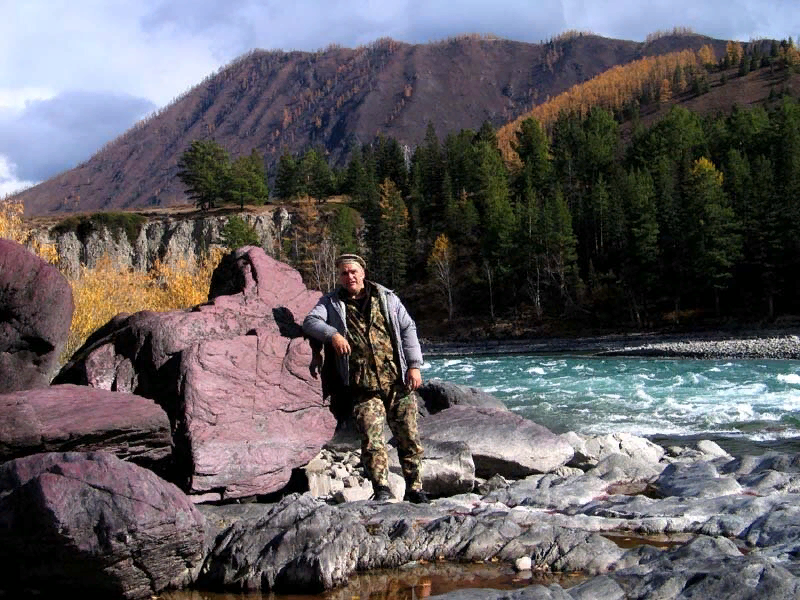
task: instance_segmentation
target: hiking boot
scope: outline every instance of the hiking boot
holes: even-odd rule
[[[373,496],[373,500],[380,502],[388,501],[393,499],[393,497],[390,489],[388,486],[378,485],[375,489]]]
[[[430,500],[427,495],[423,490],[407,490],[404,496],[404,501],[406,501],[417,504],[429,504]]]

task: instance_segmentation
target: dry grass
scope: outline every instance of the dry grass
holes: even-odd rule
[[[66,361],[85,341],[90,334],[120,313],[132,313],[144,310],[167,311],[194,306],[207,300],[211,276],[223,254],[221,250],[215,248],[208,257],[196,263],[182,260],[170,265],[158,262],[149,273],[120,269],[107,257],[100,260],[93,269],[82,267],[78,277],[69,280],[72,287],[75,307],[70,331],[62,359]]]
[[[221,249],[215,249],[206,257],[198,262],[182,260],[169,264],[158,262],[148,273],[117,267],[107,256],[91,269],[82,267],[77,278],[67,278],[72,288],[75,307],[66,347],[61,357],[63,363],[83,344],[90,334],[120,313],[132,313],[144,310],[165,311],[193,306],[207,301],[211,275],[224,254]],[[0,238],[8,238],[28,246],[32,251],[52,264],[58,266],[59,258],[53,245],[36,243],[22,222],[23,204],[6,199],[0,201]]]

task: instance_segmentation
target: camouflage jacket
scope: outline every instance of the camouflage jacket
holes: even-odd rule
[[[420,368],[424,362],[414,322],[396,294],[382,285],[369,282],[377,291],[381,309],[387,319],[394,346],[398,349],[399,371],[404,382],[408,368]],[[326,344],[335,333],[340,333],[347,338],[346,309],[344,302],[339,298],[338,290],[334,290],[321,298],[304,320],[302,329],[307,336]],[[349,382],[349,361],[347,356],[336,356],[336,366],[341,380],[346,386]]]

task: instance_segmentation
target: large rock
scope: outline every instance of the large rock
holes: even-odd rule
[[[217,537],[198,582],[201,587],[234,589],[238,591],[272,590],[285,593],[319,592],[342,584],[357,570],[395,568],[414,561],[457,560],[463,562],[511,561],[523,556],[532,556],[539,570],[583,571],[588,574],[602,573],[624,553],[610,541],[597,534],[538,523],[541,519],[496,507],[471,513],[462,507],[455,510],[438,500],[428,506],[406,503],[354,502],[332,507],[306,494],[301,496],[288,496],[275,506],[265,507],[261,515],[237,520]],[[227,507],[219,507],[223,516]]]
[[[560,436],[573,447],[575,453],[569,464],[578,468],[587,469],[594,467],[600,461],[612,454],[621,454],[639,461],[643,461],[656,464],[664,457],[665,451],[662,447],[644,438],[626,433],[619,433],[591,436],[583,435],[573,432],[568,432]]]
[[[120,460],[107,453],[55,453],[39,454],[7,462],[0,467],[0,558],[4,572],[2,587],[7,590],[33,589],[60,595],[79,592],[90,597],[146,598],[169,587],[181,586],[193,580],[202,562],[206,541],[206,520],[177,487],[159,478],[150,471]]]
[[[436,379],[433,379],[424,383],[417,392],[422,401],[420,408],[423,414],[433,414],[454,406],[470,406],[506,410],[505,404],[497,398],[477,388]]]
[[[65,346],[74,308],[72,292],[68,282],[58,270],[27,250],[21,245],[7,239],[0,239],[0,393],[48,386],[58,367],[58,361]]]
[[[0,395],[0,462],[40,452],[105,450],[120,458],[143,464],[151,465],[170,456],[172,448],[172,438],[168,418],[163,409],[149,399],[131,394],[66,384],[42,389],[21,391]]]
[[[544,427],[506,410],[489,408],[477,408],[465,406],[454,406],[421,420],[420,427],[423,437],[439,442],[463,441],[469,445],[475,465],[475,472],[478,477],[489,478],[496,474],[513,478],[523,477],[536,473],[547,473],[563,465],[573,457],[573,450],[570,444]]]
[[[309,374],[310,347],[298,337],[302,334],[295,315],[301,318],[315,305],[320,293],[308,290],[296,270],[267,256],[260,248],[244,247],[225,257],[213,276],[208,303],[190,309],[163,313],[143,312],[117,318],[91,337],[54,381],[58,383],[73,383],[132,392],[155,400],[166,410],[174,430],[175,454],[182,485],[201,499],[215,500],[272,493],[284,487],[293,469],[306,464],[333,434],[336,422],[323,401],[319,382]]]
[[[190,492],[200,494],[223,489],[226,499],[267,493],[284,487],[289,480],[293,468],[304,465],[314,457],[333,434],[335,420],[325,405],[316,383],[309,375],[308,366],[311,358],[307,343],[300,338],[291,340],[277,336],[267,328],[259,328],[253,335],[199,343],[183,353],[181,368],[182,409],[179,433],[184,432],[189,442],[193,472],[189,486]]]

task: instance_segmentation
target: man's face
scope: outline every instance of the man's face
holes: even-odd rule
[[[340,283],[351,296],[356,296],[360,294],[364,288],[364,283],[365,275],[364,271],[360,265],[354,262],[347,262],[340,265],[339,270],[339,279]]]

